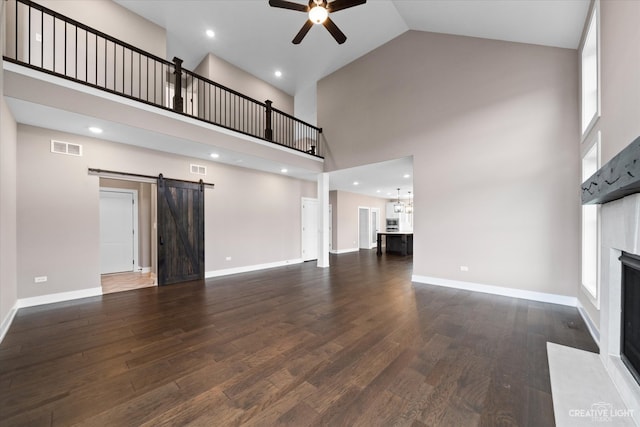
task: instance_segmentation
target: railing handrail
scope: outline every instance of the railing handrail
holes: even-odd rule
[[[182,71],[183,73],[188,74],[207,83],[229,92],[248,101],[255,103],[263,107],[267,108],[266,102],[263,102],[249,96],[241,93],[235,90],[209,79],[194,72],[183,68]],[[271,110],[283,115],[291,119],[313,128],[317,131],[321,132],[321,128],[318,127],[293,116],[290,114],[278,109],[274,107],[271,107]]]
[[[321,129],[273,106],[270,100],[260,101],[190,70],[182,68],[182,60],[175,58],[171,62],[30,0],[15,0],[15,58],[3,56],[5,60],[135,100],[251,136],[260,138],[276,144],[322,158]],[[53,27],[52,68],[44,65],[44,48],[40,48],[40,63],[31,61],[31,30],[27,40],[29,48],[26,61],[20,58],[18,28],[19,3],[29,9],[28,20],[31,29],[32,10],[37,11],[36,15],[52,17]],[[95,38],[95,62],[91,66],[94,73],[90,79],[88,56],[84,58],[85,77],[78,77],[78,29]],[[58,71],[56,64],[56,20],[64,24],[64,72]],[[67,73],[67,24],[75,29],[75,52],[71,55],[76,64],[71,75]],[[104,74],[98,79],[98,39],[104,40]],[[146,67],[143,74],[142,64],[138,66],[138,86],[134,82],[134,54],[138,56],[138,65],[141,58],[146,58]],[[113,71],[109,74],[107,70],[107,43],[113,44]],[[224,93],[223,98],[207,95],[197,105],[193,103],[201,90],[203,95],[209,93],[210,88],[217,93]],[[118,80],[116,68],[118,61],[116,57],[116,46],[121,49],[122,80]],[[156,86],[156,67],[160,65],[160,85],[168,84],[169,92],[164,92]],[[153,81],[153,101],[149,85],[149,61],[152,61]],[[163,77],[164,67],[174,75],[173,79]],[[189,89],[191,93],[189,108],[183,102],[183,96],[189,96]],[[125,70],[130,77],[128,89],[126,85]],[[84,48],[88,49],[88,40],[85,35]],[[131,52],[131,56],[125,57],[125,51]],[[192,90],[196,82],[200,89]],[[262,115],[255,115],[262,109]],[[126,58],[130,58],[128,67]],[[41,18],[40,26],[45,21]],[[136,86],[138,93],[134,94]],[[223,103],[218,105],[222,98]]]
[[[322,133],[322,128],[316,126],[297,118],[290,114],[278,109],[274,107],[271,107],[272,111],[276,112],[290,119],[294,120],[312,128],[321,133]]]
[[[174,63],[143,50],[123,41],[82,23],[39,4],[31,0],[16,0],[16,2],[21,3],[38,10],[42,11],[70,24],[74,25],[88,32],[99,36],[109,41],[120,45],[137,53],[148,57],[169,66],[174,66]]]

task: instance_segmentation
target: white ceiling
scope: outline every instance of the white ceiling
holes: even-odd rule
[[[339,190],[362,194],[374,197],[389,199],[393,199],[398,197],[398,187],[400,190],[400,198],[405,199],[409,198],[409,191],[413,192],[413,161],[412,156],[383,162],[341,170],[330,173],[330,190]]]
[[[410,29],[577,49],[589,5],[589,0],[369,0],[366,4],[334,13],[331,17],[349,39],[342,45],[338,45],[324,28],[314,26],[300,45],[293,45],[291,41],[307,18],[303,13],[270,7],[267,0],[186,0],[178,1],[156,0],[114,0],[125,7],[167,29],[168,58],[175,56],[183,59],[185,68],[193,69],[207,53],[212,53],[293,95],[298,91],[312,86],[316,81]],[[207,29],[215,30],[216,35],[212,40],[204,36]],[[275,70],[282,70],[282,78],[274,77]]]

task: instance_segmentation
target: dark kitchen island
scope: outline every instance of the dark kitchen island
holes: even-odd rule
[[[413,254],[413,232],[377,232],[377,254],[378,256],[382,255],[382,237],[385,236],[385,240],[386,246],[385,253],[392,253],[404,256]]]

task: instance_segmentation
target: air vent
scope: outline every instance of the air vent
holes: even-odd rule
[[[207,174],[206,167],[204,166],[193,164],[190,165],[191,173],[194,174],[201,175],[205,175]]]
[[[82,145],[76,144],[60,141],[55,140],[51,140],[51,152],[53,153],[69,155],[76,156],[82,156]]]

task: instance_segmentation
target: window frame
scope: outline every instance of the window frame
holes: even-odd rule
[[[600,117],[601,113],[601,87],[600,76],[601,76],[600,63],[600,0],[595,0],[592,7],[589,12],[579,50],[580,72],[580,116],[581,138],[583,143],[587,140],[591,132],[594,128]],[[583,55],[586,44],[590,34],[591,26],[595,21],[595,33],[596,77],[596,94],[595,111],[588,121],[584,117],[585,98],[584,81],[584,60]]]
[[[584,204],[581,207],[581,253],[580,286],[581,291],[586,295],[594,306],[598,309],[600,308],[601,292],[600,293],[601,280],[600,276],[601,268],[601,205],[595,205],[596,223],[595,243],[596,247],[595,268],[595,295],[592,294],[590,289],[584,284],[585,240]],[[585,177],[584,170],[584,166],[585,158],[590,155],[591,151],[595,148],[596,166],[596,171],[601,168],[601,131],[599,130],[586,139],[586,143],[582,149],[581,164],[582,183],[590,176]]]

